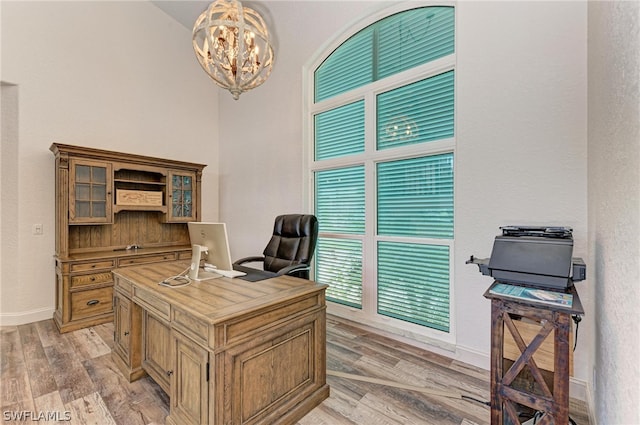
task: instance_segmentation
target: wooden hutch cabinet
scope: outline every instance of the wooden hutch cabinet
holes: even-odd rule
[[[117,299],[114,307],[112,268],[190,258],[191,253],[187,222],[201,220],[201,176],[205,165],[54,143],[49,147],[55,156],[56,228],[56,277],[56,300],[54,320],[61,333],[112,321],[115,308],[126,310],[133,307],[126,304],[126,300]],[[116,323],[116,334],[128,332],[129,323]]]

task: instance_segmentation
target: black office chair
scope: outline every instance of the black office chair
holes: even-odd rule
[[[232,264],[234,269],[247,273],[242,279],[252,281],[256,281],[283,275],[289,275],[309,279],[309,271],[311,262],[316,245],[318,233],[318,221],[314,215],[288,214],[276,217],[272,237],[263,252],[264,256],[252,256],[239,259]],[[251,262],[263,262],[263,271],[242,265]]]

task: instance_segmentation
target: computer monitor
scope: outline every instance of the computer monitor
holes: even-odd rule
[[[192,246],[192,255],[191,264],[189,272],[189,278],[193,280],[204,280],[221,277],[223,274],[203,270],[200,264],[202,259],[207,264],[213,265],[217,269],[223,271],[228,270],[232,270],[232,265],[227,233],[225,223],[197,222],[189,222],[188,227],[190,239]]]

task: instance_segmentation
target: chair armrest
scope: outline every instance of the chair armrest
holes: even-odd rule
[[[308,270],[310,269],[310,265],[300,264],[296,264],[294,265],[288,266],[278,271],[277,274],[279,276],[290,274],[293,272]]]
[[[250,262],[263,262],[265,258],[264,256],[248,256],[250,257],[245,257],[237,260],[232,264],[234,265],[238,265]]]

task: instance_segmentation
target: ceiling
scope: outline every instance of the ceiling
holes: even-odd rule
[[[205,1],[175,0],[171,1],[163,0],[150,0],[153,4],[162,10],[181,24],[190,30],[193,28],[193,25],[200,14],[207,8],[211,1]]]
[[[155,5],[188,29],[191,31],[196,20],[200,15],[214,0],[203,1],[189,0],[149,0]],[[242,0],[242,5],[253,9],[259,13],[269,26],[270,22],[270,16],[269,11],[265,9],[261,1],[246,1]]]

